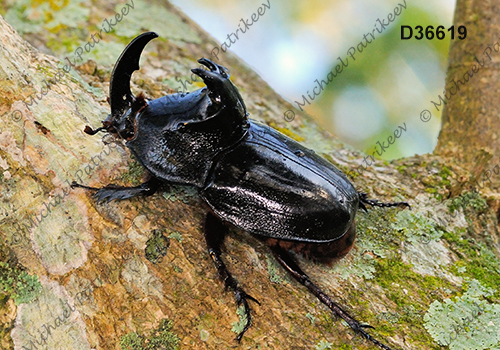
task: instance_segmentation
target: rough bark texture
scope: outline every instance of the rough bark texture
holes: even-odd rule
[[[455,12],[454,23],[456,28],[463,25],[467,28],[467,36],[465,40],[461,40],[456,36],[451,45],[449,56],[449,66],[447,74],[445,93],[442,97],[446,102],[442,118],[443,127],[440,133],[436,152],[449,158],[455,158],[456,162],[479,178],[488,177],[496,189],[500,189],[500,177],[497,170],[496,174],[489,175],[488,170],[493,169],[496,165],[500,166],[500,140],[498,130],[498,126],[500,122],[500,106],[498,102],[500,89],[500,73],[499,69],[500,59],[500,9],[498,1],[458,0]]]
[[[9,3],[2,9],[6,18],[24,33],[24,39],[0,16],[0,295],[0,345],[1,349],[141,349],[160,341],[174,343],[178,336],[180,349],[329,349],[358,349],[375,348],[346,327],[300,285],[289,279],[262,244],[242,232],[232,232],[225,245],[225,262],[244,288],[262,304],[253,306],[254,323],[239,346],[234,340],[238,319],[233,295],[224,291],[204,246],[202,227],[206,209],[194,191],[176,186],[151,197],[97,205],[88,192],[68,189],[72,179],[96,186],[112,183],[135,184],[141,179],[141,170],[122,143],[82,133],[85,125],[98,126],[110,109],[106,101],[112,64],[129,40],[143,30],[156,30],[161,38],[149,43],[140,70],[133,75],[133,88],[155,98],[171,92],[181,84],[173,78],[188,79],[199,57],[208,56],[217,43],[185,16],[167,4],[137,0],[112,33],[103,33],[103,41],[93,45],[68,73],[60,74],[68,57],[73,63],[76,47],[84,47],[105,20],[126,5],[95,0],[92,4],[76,0],[59,6],[45,4],[19,10],[20,2]],[[485,185],[479,193],[471,191],[470,180],[474,176],[449,159],[428,154],[391,162],[377,161],[365,170],[362,155],[321,132],[309,117],[297,111],[295,120],[285,123],[282,113],[292,107],[235,56],[225,52],[220,63],[229,68],[253,118],[274,127],[313,148],[344,171],[357,168],[350,176],[358,189],[382,200],[409,200],[413,210],[375,209],[357,216],[358,237],[356,246],[347,257],[330,267],[299,259],[307,273],[357,318],[377,328],[370,333],[397,349],[438,349],[440,344],[448,344],[450,349],[498,347],[499,294],[486,289],[500,286],[499,237],[496,213],[500,197]],[[474,141],[470,150],[480,152],[484,145]],[[466,99],[465,104],[475,108],[478,101]],[[166,249],[165,257],[153,259]],[[49,90],[45,81],[54,81]],[[447,120],[454,120],[449,109]]]

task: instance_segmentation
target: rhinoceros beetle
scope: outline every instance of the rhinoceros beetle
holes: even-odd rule
[[[75,182],[72,186],[94,190],[97,201],[117,200],[156,193],[162,183],[188,185],[196,187],[200,196],[209,207],[204,229],[209,253],[225,286],[233,291],[238,305],[245,307],[246,325],[236,339],[240,340],[251,324],[249,301],[259,302],[241,288],[226,267],[221,257],[221,245],[231,225],[253,235],[268,245],[277,261],[336,315],[345,320],[354,331],[385,350],[391,348],[372,337],[365,329],[374,327],[362,324],[352,317],[309,279],[299,266],[290,251],[321,261],[330,261],[345,256],[353,245],[355,237],[355,217],[358,207],[366,211],[366,205],[384,207],[410,207],[406,202],[382,203],[358,192],[344,174],[329,162],[278,131],[249,119],[245,104],[238,90],[229,79],[228,69],[204,58],[197,61],[209,70],[197,68],[191,71],[202,79],[206,87],[190,93],[178,93],[148,101],[142,93],[135,97],[130,90],[131,73],[139,69],[139,59],[146,44],[159,35],[149,31],[133,39],[120,56],[113,70],[110,83],[110,97],[111,113],[100,128],[93,130],[87,126],[84,131],[90,135],[104,130],[126,141],[126,145],[151,176],[149,180],[137,187],[123,187],[111,185],[101,188],[88,187]]]

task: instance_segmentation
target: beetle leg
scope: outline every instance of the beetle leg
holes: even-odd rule
[[[243,305],[245,314],[246,322],[243,330],[237,335],[236,339],[239,343],[242,337],[251,325],[251,311],[247,300],[251,300],[260,305],[260,304],[256,299],[249,295],[240,287],[239,287],[237,282],[230,273],[221,258],[221,250],[220,248],[228,231],[228,227],[223,224],[220,220],[211,213],[207,214],[205,229],[205,237],[209,253],[217,268],[219,277],[224,283],[225,287],[231,289],[235,295],[238,306]]]
[[[107,200],[107,202],[114,200],[121,200],[138,196],[149,196],[155,193],[159,187],[161,183],[157,178],[153,177],[151,179],[142,184],[138,186],[132,187],[126,187],[110,184],[102,188],[91,187],[79,184],[74,181],[72,182],[71,187],[74,188],[76,187],[97,191],[94,195],[98,203]]]
[[[363,329],[368,328],[375,328],[371,326],[362,324],[347,313],[341,306],[336,303],[326,294],[310,280],[310,279],[302,270],[287,250],[286,250],[276,245],[271,247],[273,254],[277,260],[291,275],[303,285],[307,287],[318,299],[332,310],[335,315],[341,318],[349,324],[349,325],[354,331],[381,348],[387,350],[392,350],[391,348],[375,339]]]
[[[366,211],[366,207],[365,204],[367,204],[371,206],[384,207],[407,207],[411,209],[411,206],[406,202],[380,202],[379,200],[373,199],[368,199],[366,193],[358,192],[360,201],[359,204],[360,208],[361,208]]]

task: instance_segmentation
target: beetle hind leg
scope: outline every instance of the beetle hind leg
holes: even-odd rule
[[[132,187],[127,187],[119,186],[111,184],[101,188],[91,187],[79,184],[74,181],[72,182],[71,187],[74,188],[76,187],[96,191],[94,195],[98,203],[105,201],[109,202],[113,200],[121,200],[130,198],[138,196],[148,196],[154,194],[160,186],[160,181],[156,178],[152,177],[151,179],[142,184],[138,186]]]
[[[369,199],[367,198],[367,194],[362,192],[358,192],[359,198],[359,207],[364,210],[366,211],[367,209],[365,205],[375,206],[380,207],[406,207],[411,209],[411,206],[406,202],[380,202],[379,200],[373,199]]]
[[[336,303],[326,294],[310,280],[310,279],[302,270],[287,250],[282,248],[278,245],[270,246],[275,257],[280,264],[297,280],[303,285],[307,287],[322,303],[329,307],[334,314],[346,321],[355,332],[379,347],[386,350],[392,350],[391,348],[372,337],[372,336],[364,330],[367,328],[375,328],[368,325],[362,324],[347,313],[341,306]]]
[[[209,253],[217,268],[219,277],[224,283],[226,289],[231,289],[235,296],[238,306],[243,306],[246,321],[243,330],[237,335],[236,340],[240,342],[244,334],[249,328],[251,325],[251,309],[248,303],[249,299],[260,305],[258,301],[243,290],[229,272],[221,258],[221,250],[220,248],[228,231],[228,227],[223,224],[220,220],[211,213],[208,213],[205,226],[205,237]]]

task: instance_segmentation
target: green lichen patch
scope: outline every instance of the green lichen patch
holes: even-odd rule
[[[376,270],[375,263],[378,258],[386,258],[393,255],[397,251],[402,235],[393,229],[390,225],[396,220],[395,216],[401,209],[374,208],[366,212],[362,212],[356,217],[357,235],[355,247],[349,254],[350,259],[343,259],[336,263],[333,269],[334,272],[338,273],[340,278],[347,279],[353,275],[367,279],[372,279]]]
[[[12,298],[17,306],[22,303],[28,303],[34,300],[41,290],[41,285],[36,275],[30,275],[16,266],[12,267],[8,263],[0,261],[0,295],[2,295],[6,298]]]
[[[334,349],[332,348],[333,344],[327,341],[323,340],[321,340],[317,345],[316,343],[315,350],[329,350]]]
[[[191,197],[193,197],[197,195],[197,191],[195,188],[186,186],[181,186],[173,185],[166,189],[162,194],[164,198],[169,200],[173,202],[178,200],[183,202],[184,203],[188,203]]]
[[[210,333],[207,330],[203,329],[200,332],[200,339],[205,342],[209,340]]]
[[[281,284],[285,282],[284,278],[281,275],[282,270],[274,258],[269,257],[271,256],[266,255],[266,263],[267,269],[269,276],[269,278],[271,282]]]
[[[357,247],[349,252],[349,259],[343,259],[336,263],[331,271],[337,274],[341,279],[348,279],[353,275],[367,279],[372,279],[376,270],[375,263],[377,257],[386,258],[390,255],[391,251],[396,251],[399,239],[395,230],[391,228],[391,223],[395,220],[394,216],[398,209],[383,209],[375,208],[361,213],[356,217],[357,235],[355,246]]]
[[[461,297],[448,298],[441,302],[436,300],[431,305],[424,317],[424,326],[438,344],[443,346],[447,346],[452,350],[466,350],[473,349],[478,350],[500,348],[500,304],[489,303],[484,299],[493,295],[494,291],[481,285],[477,280],[472,280],[468,285],[468,289]]]
[[[173,327],[172,321],[166,319],[162,319],[158,327],[151,332],[150,332],[149,336],[141,335],[135,332],[128,333],[120,339],[120,346],[122,350],[156,350],[160,349],[165,350],[174,350],[178,349],[180,341],[179,337],[171,331]]]
[[[349,278],[352,274],[353,275],[367,279],[373,279],[375,270],[374,258],[369,254],[365,254],[365,252],[358,250],[357,253],[353,252],[353,260],[346,264],[339,264],[335,266],[334,271],[338,272],[340,277],[345,280]]]
[[[485,212],[488,208],[486,201],[482,198],[480,194],[476,192],[467,192],[459,196],[446,201],[447,206],[451,214],[456,215],[455,212],[460,210],[463,210],[467,217],[468,216],[476,217],[475,216]]]
[[[42,263],[49,272],[55,274],[64,274],[75,268],[79,267],[87,261],[87,253],[90,248],[93,237],[88,225],[85,204],[75,196],[70,195],[63,200],[62,196],[57,197],[54,202],[47,200],[47,204],[43,206],[45,215],[40,214],[38,225],[32,228],[32,244]],[[42,209],[38,212],[42,214]]]
[[[86,327],[81,314],[67,290],[57,282],[48,280],[45,276],[40,276],[40,282],[41,286],[40,293],[31,303],[22,303],[17,309],[15,325],[11,333],[12,338],[16,349],[55,349],[60,348],[63,343],[65,348],[72,349],[91,350],[86,331]]]
[[[247,317],[245,313],[245,309],[243,305],[239,305],[237,309],[237,314],[239,318],[239,322],[234,322],[231,331],[237,334],[240,334],[243,330],[248,321]]]
[[[311,324],[314,324],[316,319],[316,317],[315,316],[308,312],[305,316],[310,320]]]
[[[392,228],[403,233],[407,241],[411,243],[424,242],[429,242],[433,240],[438,240],[442,236],[443,232],[433,220],[428,218],[417,212],[411,212],[408,210],[402,210],[396,214],[396,222],[392,223]]]
[[[163,285],[159,279],[149,269],[146,263],[144,263],[138,256],[134,256],[125,262],[123,271],[121,273],[123,284],[126,290],[138,298],[143,298],[147,296],[152,296],[161,298],[164,294]]]
[[[167,250],[170,244],[170,239],[164,236],[161,230],[153,230],[151,237],[147,240],[146,244],[145,253],[145,257],[151,262],[155,264],[161,261],[162,258],[167,254]]]

